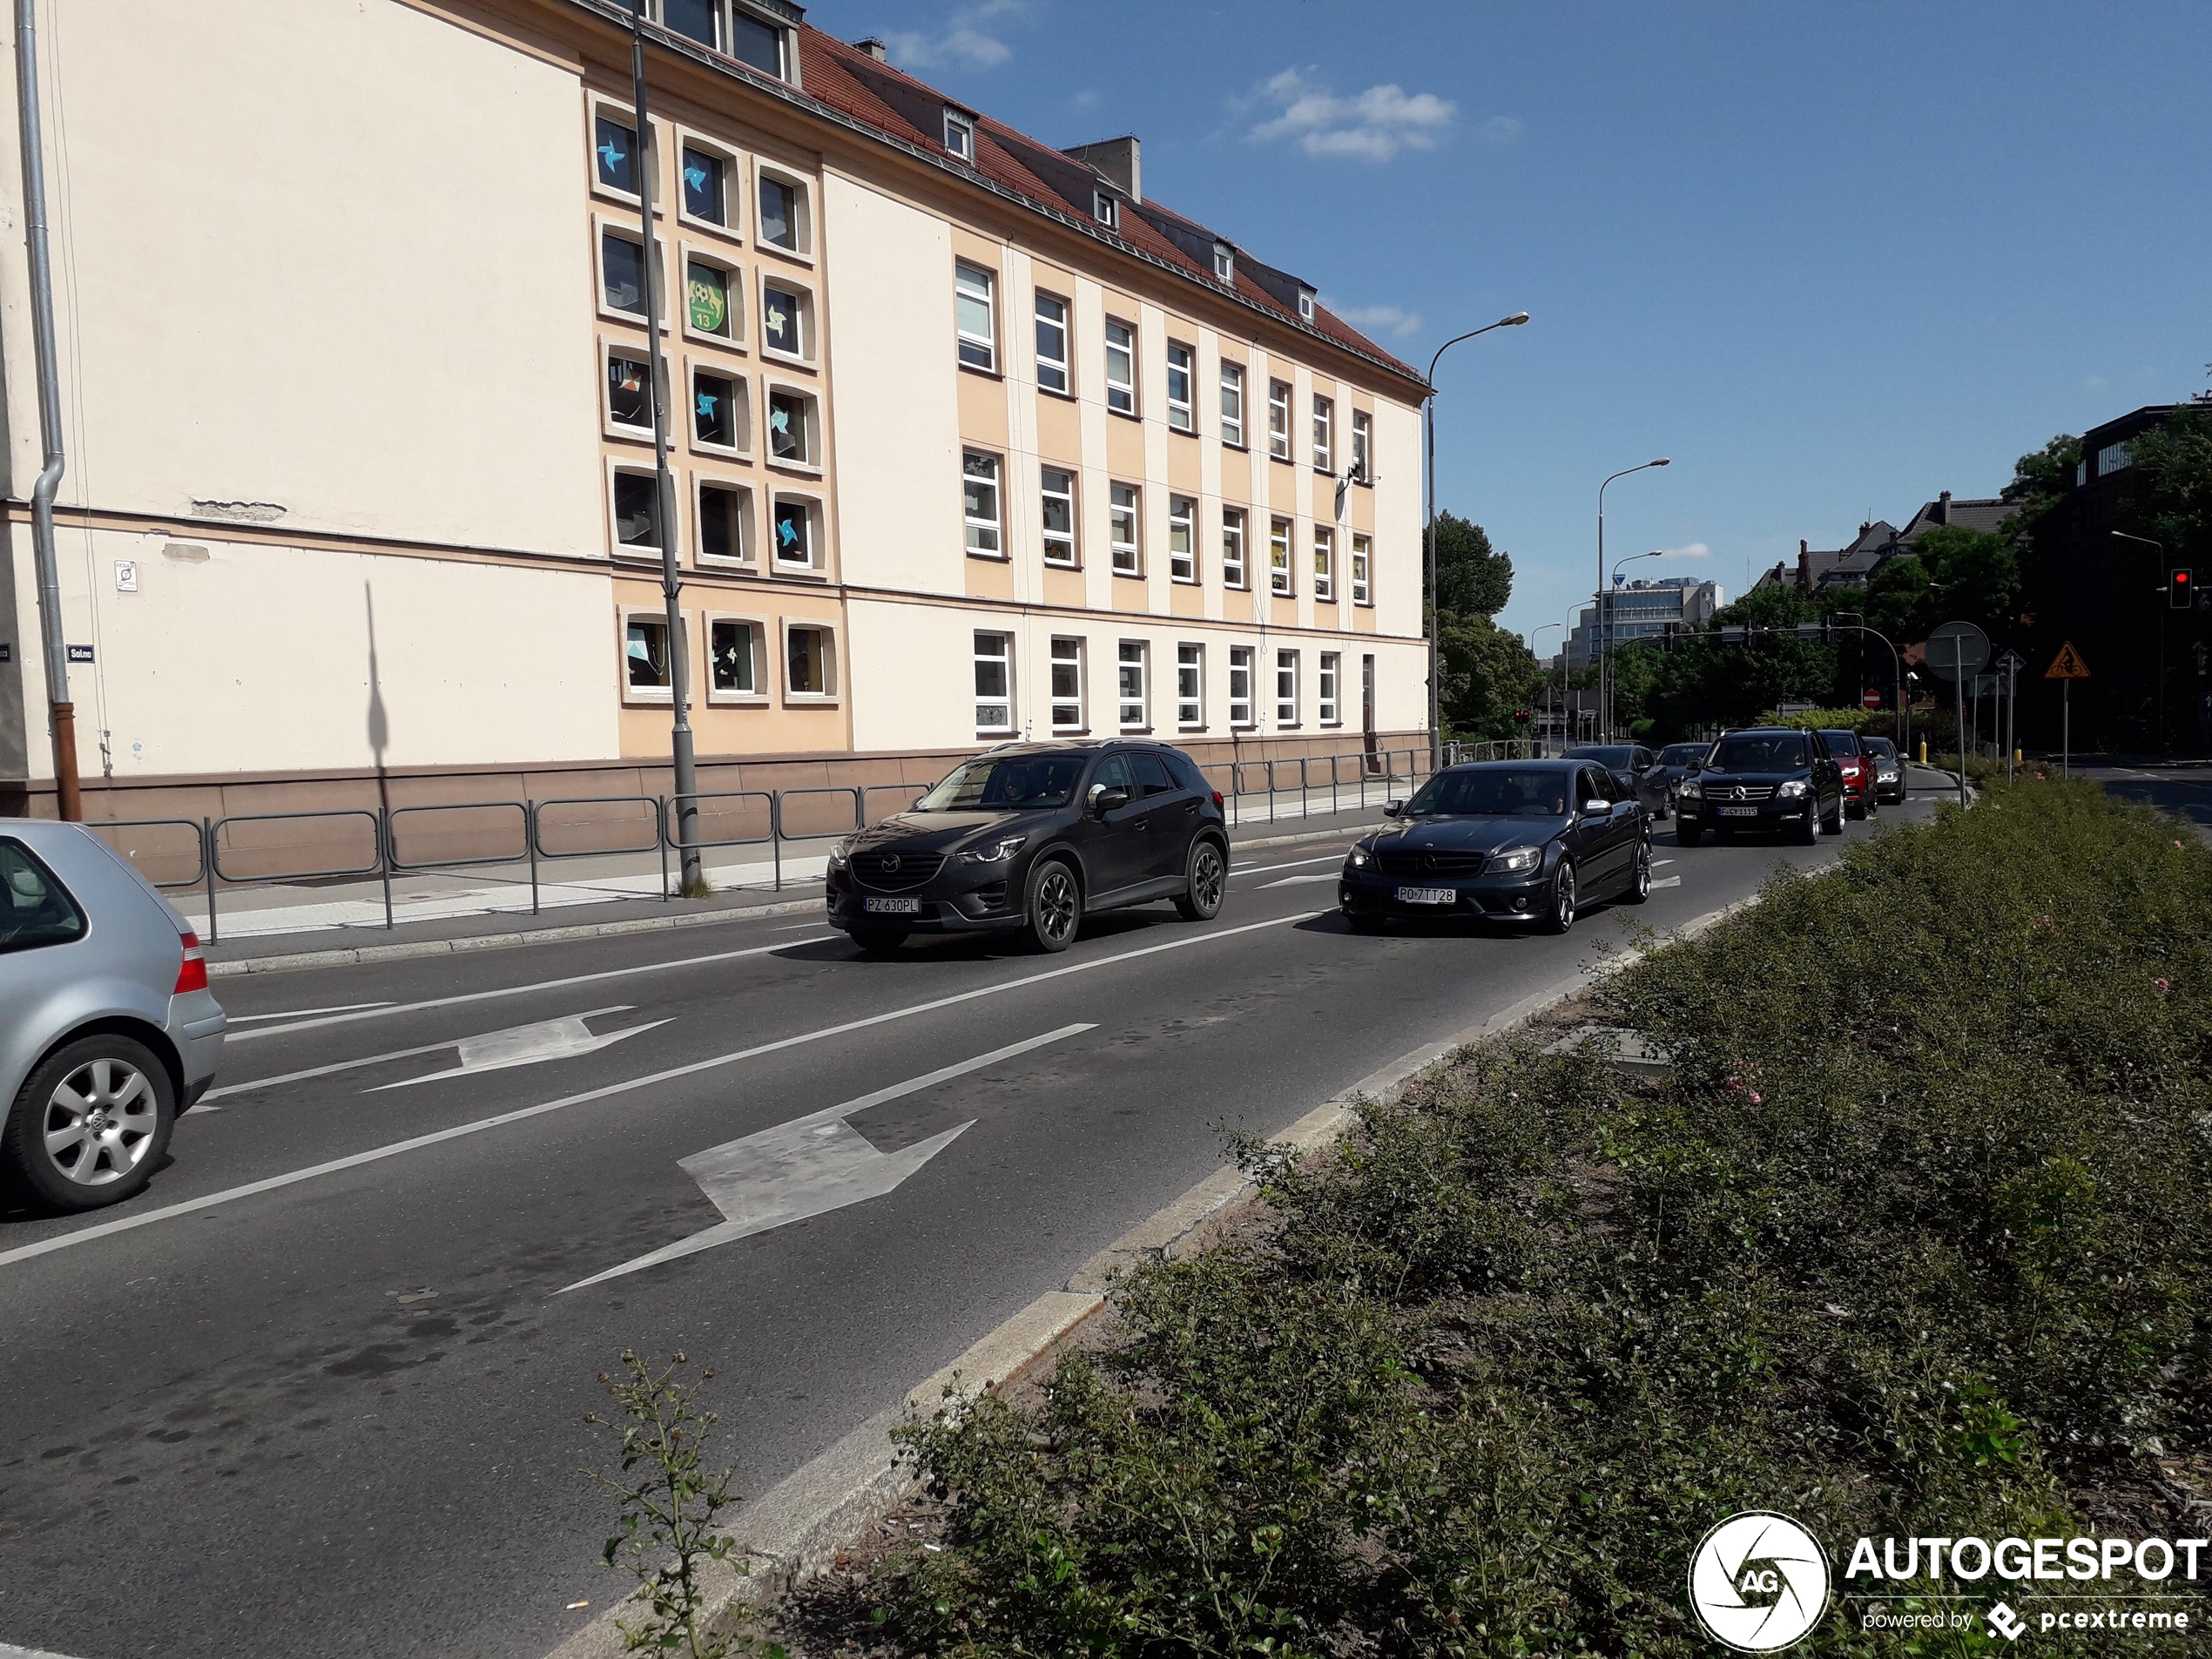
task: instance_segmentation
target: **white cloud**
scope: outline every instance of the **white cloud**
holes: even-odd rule
[[[1711,550],[1709,545],[1701,542],[1695,542],[1681,547],[1665,550],[1665,556],[1671,558],[1700,559],[1711,556]]]
[[[1406,148],[1430,149],[1457,117],[1456,104],[1427,92],[1408,94],[1396,84],[1379,84],[1351,97],[1338,97],[1308,71],[1292,67],[1264,82],[1245,106],[1273,109],[1274,114],[1250,127],[1246,137],[1254,141],[1292,140],[1310,156],[1347,156],[1381,163]]]
[[[1420,315],[1393,304],[1358,307],[1344,307],[1325,297],[1321,302],[1337,316],[1355,327],[1372,334],[1388,334],[1402,339],[1420,330],[1423,320]]]
[[[1490,118],[1476,129],[1476,137],[1482,143],[1494,146],[1502,146],[1515,142],[1524,131],[1524,125],[1519,118],[1500,114]]]
[[[941,27],[931,31],[906,31],[891,34],[886,41],[892,56],[902,68],[917,69],[944,67],[985,69],[996,67],[1012,57],[1012,48],[989,26],[999,20],[1017,16],[1028,9],[1028,0],[971,0],[951,10]]]

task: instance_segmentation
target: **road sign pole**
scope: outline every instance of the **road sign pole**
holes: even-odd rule
[[[1966,710],[1964,675],[1964,640],[1962,636],[1953,634],[1954,657],[1954,686],[1956,705],[1955,716],[1959,806],[1963,809],[1967,806],[1968,801],[1966,779]]]
[[[2071,679],[2062,680],[2062,759],[2061,773],[2062,779],[2070,778],[2070,698]]]

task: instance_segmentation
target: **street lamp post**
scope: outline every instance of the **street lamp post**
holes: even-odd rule
[[[1900,763],[1902,767],[1902,757],[1910,752],[1909,700],[1906,696],[1900,657],[1895,645],[1884,634],[1864,624],[1864,613],[1838,612],[1835,615],[1860,615],[1862,619],[1857,625],[1833,622],[1833,625],[1872,636],[1891,651],[1893,664],[1893,685],[1897,693],[1901,723],[1899,740]]]
[[[1540,634],[1548,629],[1556,627],[1565,629],[1568,625],[1563,623],[1553,622],[1540,625],[1528,635],[1528,644],[1532,656],[1535,655],[1535,642]],[[1565,717],[1563,686],[1560,714],[1563,738]],[[1562,632],[1561,655],[1564,659],[1566,634]],[[1541,753],[1541,744],[1540,737],[1537,748]],[[1546,685],[1548,691],[1548,676],[1546,675]],[[1566,746],[1562,740],[1562,749]]]
[[[1457,344],[1497,328],[1526,324],[1530,314],[1521,311],[1447,341],[1433,354],[1426,378],[1429,389],[1424,402],[1426,480],[1425,579],[1428,605],[1428,723],[1430,727],[1433,771],[1441,766],[1440,652],[1435,525],[1434,383],[1438,365],[1444,353]]]
[[[1664,556],[1662,550],[1625,556],[1614,562],[1611,571],[1613,581],[1611,588],[1602,590],[1599,604],[1601,615],[1618,610],[1608,603],[1607,595],[1618,593],[1622,565],[1643,559]],[[1600,710],[1604,733],[1603,742],[1613,741],[1611,710],[1611,685],[1608,683],[1606,691],[1601,695]],[[1616,641],[1616,624],[1608,617],[1604,634],[1608,653]],[[1602,683],[1605,683],[1605,668],[1601,666]]]
[[[1670,457],[1662,457],[1612,474],[1602,482],[1598,494],[1597,611],[1593,625],[1602,631],[1593,644],[1598,653],[1598,702],[1601,721],[1605,722],[1609,712],[1607,681],[1607,669],[1603,644],[1597,643],[1610,635],[1603,626],[1605,618],[1604,492],[1610,482],[1633,473],[1670,465]],[[1600,732],[1601,741],[1610,741],[1609,723]]]
[[[2159,609],[2159,637],[2155,678],[2155,745],[2157,752],[2165,753],[2164,732],[2164,708],[2165,692],[2164,665],[2167,620],[2165,605]],[[2110,534],[2113,537],[2151,547],[2163,557],[2163,543],[2114,529]],[[2163,587],[2154,591],[2162,595]]]

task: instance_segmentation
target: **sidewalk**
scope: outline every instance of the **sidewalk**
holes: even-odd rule
[[[381,886],[348,882],[341,896],[300,902],[301,895],[334,891],[291,887],[218,892],[221,941],[206,948],[211,977],[395,960],[704,925],[779,914],[819,914],[827,840],[787,847],[780,893],[767,886],[769,866],[708,866],[708,874],[721,889],[705,900],[661,899],[657,872],[541,887],[541,911],[559,909],[558,915],[531,915],[526,870],[519,895],[507,884],[451,880],[442,891],[418,885],[442,879],[413,875],[394,879],[394,928],[384,927]],[[1295,801],[1271,824],[1262,816],[1231,826],[1232,864],[1270,846],[1325,839],[1374,827],[1382,822],[1379,799],[1367,810],[1297,816]],[[205,894],[171,897],[189,919],[205,921]],[[762,885],[721,887],[726,872],[755,870]],[[280,894],[255,909],[245,901]]]

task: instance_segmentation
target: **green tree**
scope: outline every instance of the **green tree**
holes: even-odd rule
[[[2140,435],[2128,444],[2134,487],[2126,516],[2131,530],[2163,544],[2172,563],[2212,559],[2212,404],[2201,403],[2179,409],[2161,426]]]
[[[1973,620],[1998,638],[2008,638],[2016,632],[2022,588],[2020,563],[2014,538],[2007,534],[1943,524],[1924,532],[1918,542],[1917,557],[1925,569],[1932,608],[1943,614],[1928,617],[1928,626],[1955,619]]]
[[[1441,713],[1446,736],[1457,740],[1501,739],[1522,735],[1526,729],[1513,718],[1516,711],[1531,707],[1542,688],[1546,672],[1520,636],[1497,626],[1486,614],[1454,614],[1447,610],[1440,637]]]
[[[1447,511],[1439,514],[1435,526],[1438,609],[1461,617],[1474,615],[1494,616],[1505,608],[1511,596],[1514,572],[1509,554],[1494,550],[1484,527]]]

